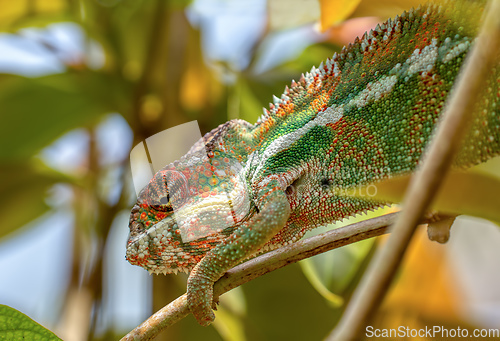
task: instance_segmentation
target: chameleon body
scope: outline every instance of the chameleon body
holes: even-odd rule
[[[297,82],[293,81],[254,125],[241,120],[232,120],[213,130],[196,143],[184,157],[160,170],[142,191],[131,213],[129,237],[126,256],[129,262],[140,266],[152,273],[169,273],[181,271],[189,273],[187,289],[189,307],[200,324],[207,325],[213,320],[212,285],[230,268],[253,255],[296,241],[309,229],[345,218],[379,206],[379,202],[339,195],[337,190],[368,184],[414,171],[437,122],[463,62],[474,41],[483,6],[469,3],[445,7],[429,4],[405,13],[377,27],[305,75]],[[500,154],[499,69],[494,68],[485,83],[484,95],[478,101],[474,120],[455,160],[455,167],[468,167]]]

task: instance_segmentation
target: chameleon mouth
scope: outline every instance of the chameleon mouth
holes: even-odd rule
[[[146,228],[145,224],[141,221],[136,219],[132,213],[129,224],[130,234],[127,244],[127,249],[126,258],[131,264],[140,266],[147,270],[150,274],[164,274],[184,272],[188,274],[200,259],[196,254],[195,246],[182,241],[180,230],[173,216],[169,216]],[[201,252],[206,252],[209,247],[201,248]]]
[[[132,221],[129,225],[130,230],[130,234],[129,238],[128,243],[133,243],[138,239],[139,239],[142,233],[145,233],[146,230],[144,225],[140,222],[136,221]]]

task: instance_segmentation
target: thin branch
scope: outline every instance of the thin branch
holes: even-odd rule
[[[436,135],[431,143],[429,152],[424,156],[423,167],[415,173],[410,183],[403,202],[404,210],[398,219],[386,244],[377,251],[343,315],[337,327],[327,340],[356,340],[361,337],[364,327],[380,304],[398,268],[412,236],[420,219],[431,202],[451,164],[456,150],[459,145],[468,122],[473,112],[476,101],[492,67],[497,61],[497,53],[500,42],[500,0],[492,0],[488,13],[480,34],[460,75],[460,79],[444,114]]]
[[[230,270],[214,284],[214,296],[216,297],[255,278],[290,264],[336,248],[381,235],[387,232],[387,227],[394,222],[398,212],[366,220],[320,234],[270,252],[266,253],[237,266]],[[186,301],[186,295],[184,294],[154,314],[139,326],[124,336],[121,340],[147,340],[153,338],[162,330],[174,324],[189,314]],[[421,222],[426,223],[427,219]]]
[[[389,214],[359,222],[323,233],[297,242],[259,256],[235,267],[227,272],[222,278],[218,280],[214,286],[214,291],[215,295],[221,294],[252,280],[265,274],[301,260],[347,245],[360,241],[385,234],[388,226],[394,222],[398,212]]]

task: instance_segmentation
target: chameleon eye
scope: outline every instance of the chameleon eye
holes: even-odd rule
[[[183,203],[187,195],[185,195],[187,186],[187,181],[181,172],[169,170],[167,171],[158,171],[148,185],[146,193],[146,201],[149,206],[158,211],[169,212],[173,211],[173,207],[180,207]]]
[[[331,183],[331,181],[329,179],[325,178],[321,180],[321,185],[323,188],[327,188],[330,187]]]
[[[170,198],[168,194],[166,195],[168,196],[164,196],[159,199],[161,200],[159,200],[162,205],[166,205],[170,202]]]

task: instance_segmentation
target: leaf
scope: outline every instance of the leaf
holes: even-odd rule
[[[330,303],[332,307],[337,307],[342,304],[343,298],[340,294],[344,294],[350,289],[349,287],[353,282],[358,274],[360,267],[365,261],[366,257],[370,255],[370,251],[373,245],[374,240],[370,239],[345,246],[341,248],[333,250],[299,262],[305,275],[314,288]],[[306,237],[319,234],[335,228],[346,226],[359,221],[389,213],[394,209],[386,206],[373,212],[369,212],[365,215],[358,215],[337,223],[312,230],[307,232]]]
[[[318,0],[268,0],[269,25],[272,30],[278,30],[296,27],[316,21],[318,18],[320,13]]]
[[[237,118],[245,120],[249,122],[255,122],[262,112],[263,105],[262,101],[258,98],[256,93],[253,90],[251,82],[247,79],[240,77],[238,81],[235,85],[232,92],[230,94],[229,101],[230,109],[228,115],[232,115],[228,119],[233,119]]]
[[[500,178],[481,172],[471,171],[467,172],[451,171],[443,182],[439,191],[431,204],[431,209],[443,213],[451,215],[469,215],[484,218],[497,223],[497,225],[500,221],[500,201],[498,198],[500,191]],[[390,202],[397,203],[402,201],[411,175],[408,176],[396,177],[385,181],[342,193],[361,198],[368,196],[373,199],[385,202]]]
[[[68,179],[55,172],[35,168],[32,163],[24,162],[0,166],[0,178],[7,180],[0,182],[0,193],[2,193],[0,200],[0,216],[2,217],[0,227],[0,238],[10,233],[34,219],[38,217],[50,209],[44,200],[48,187],[58,182],[67,180]]]
[[[56,21],[60,21],[69,19],[66,15],[69,8],[68,1],[62,0],[20,0],[16,1],[0,0],[0,8],[2,9],[0,12],[0,30],[13,30],[28,26],[41,25]]]
[[[456,268],[459,264],[454,264],[449,252],[445,247],[428,239],[424,228],[418,228],[415,233],[409,246],[405,253],[404,260],[399,269],[399,274],[384,300],[378,317],[381,322],[374,328],[397,328],[403,319],[410,328],[419,328],[424,324],[436,325],[444,320],[450,325],[464,323],[461,312],[469,309],[464,301],[466,301],[460,277],[456,275]]]
[[[334,307],[339,307],[343,305],[344,299],[340,296],[335,294],[328,289],[324,281],[320,277],[318,272],[314,265],[312,259],[304,259],[299,263],[306,277],[315,289]]]
[[[223,90],[222,85],[216,78],[208,67],[203,59],[201,48],[201,38],[199,32],[192,30],[188,36],[185,61],[185,70],[182,75],[180,80],[179,99],[180,103],[185,111],[200,111],[207,107],[214,106],[221,98]]]
[[[358,5],[362,0],[320,0],[321,15],[320,16],[321,30],[324,31],[328,29],[329,27],[337,24],[347,19],[354,11]]]
[[[88,124],[94,119],[112,109],[113,90],[107,89],[117,89],[102,75],[89,71],[87,72],[73,72],[36,78],[28,78],[17,76],[2,76],[0,84],[0,116],[2,120],[0,127],[0,140],[2,147],[0,151],[0,162],[11,161],[21,161],[33,155],[68,130]]]
[[[320,62],[332,57],[334,53],[340,50],[339,46],[329,43],[316,43],[305,48],[299,56],[283,64],[276,68],[276,71],[281,71],[285,76],[287,71],[290,75],[285,84],[290,86],[290,79],[293,78],[298,79],[305,70],[310,70],[313,65],[318,66]],[[282,88],[280,92],[284,92]]]
[[[31,319],[22,313],[12,308],[5,305],[0,305],[0,340],[44,340],[62,340],[53,333]]]
[[[238,287],[228,292],[220,297],[220,304],[215,312],[216,318],[213,325],[221,336],[223,340],[232,341],[245,341],[244,319],[246,312],[246,306],[245,297],[241,287]]]

